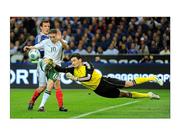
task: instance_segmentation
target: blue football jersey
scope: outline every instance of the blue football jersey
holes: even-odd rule
[[[37,44],[46,39],[49,39],[49,36],[42,33],[41,33],[36,36],[34,45]],[[41,56],[42,57],[44,57],[44,50],[40,50]]]

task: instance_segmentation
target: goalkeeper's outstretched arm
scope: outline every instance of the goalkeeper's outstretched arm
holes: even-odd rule
[[[62,72],[66,73],[70,72],[72,75],[74,71],[74,67],[69,67],[63,68],[58,65],[54,65],[55,70],[59,72]]]

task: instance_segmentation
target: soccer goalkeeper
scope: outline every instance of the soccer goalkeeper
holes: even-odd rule
[[[64,72],[66,73],[66,77],[70,79],[75,81],[79,81],[82,85],[89,89],[94,91],[97,94],[104,97],[111,98],[125,97],[130,98],[145,98],[156,99],[160,99],[160,96],[155,94],[151,92],[146,93],[132,92],[125,91],[119,89],[126,87],[131,87],[147,82],[152,81],[162,86],[163,85],[163,81],[159,79],[154,75],[150,77],[139,77],[135,79],[132,81],[124,81],[113,78],[105,77],[103,76],[94,69],[93,65],[87,62],[84,62],[83,59],[80,54],[73,54],[70,58],[72,65],[69,67],[63,68],[53,63],[54,62],[50,59],[45,59],[45,63],[51,65],[56,71],[60,72]]]

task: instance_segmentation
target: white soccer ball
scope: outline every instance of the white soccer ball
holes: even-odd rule
[[[29,51],[28,56],[31,61],[34,61],[39,59],[41,55],[40,54],[39,50],[35,49],[33,49]]]

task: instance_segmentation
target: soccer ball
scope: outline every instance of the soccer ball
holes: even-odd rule
[[[35,49],[33,49],[29,51],[28,56],[31,61],[34,61],[39,59],[40,58],[40,54],[39,50]]]

